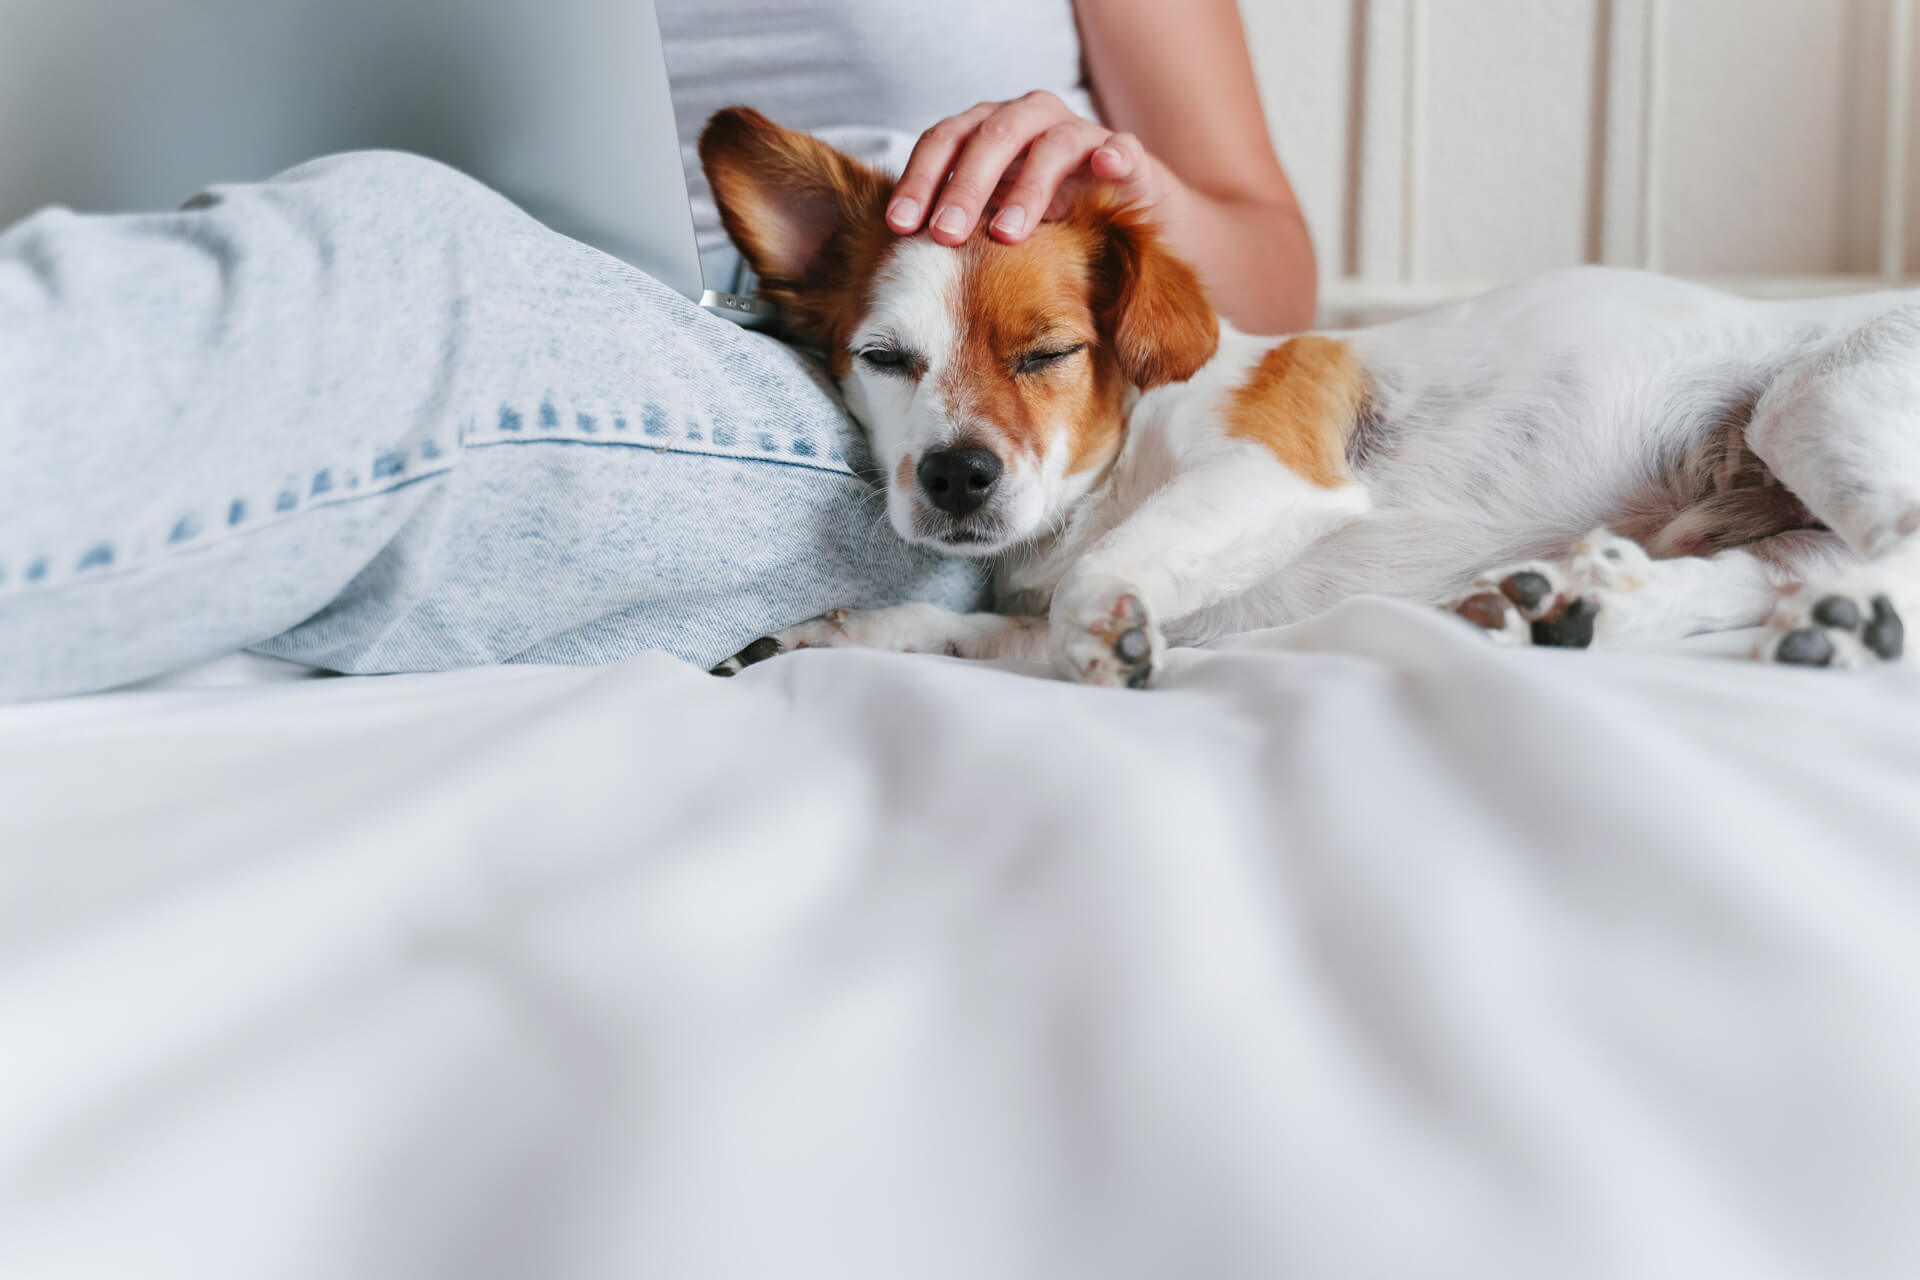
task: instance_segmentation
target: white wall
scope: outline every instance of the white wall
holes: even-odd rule
[[[1846,287],[1835,273],[1871,274],[1880,268],[1889,15],[1920,0],[1240,0],[1275,139],[1303,198],[1319,247],[1331,315],[1371,314],[1456,296],[1530,271],[1584,261],[1658,265],[1680,273],[1732,277],[1758,289]],[[107,0],[0,0],[0,85],[0,224],[48,197],[5,187],[8,172],[66,174],[62,190],[85,192],[89,172],[138,169],[142,157],[72,153],[32,108],[67,84],[94,29],[77,15],[109,11]],[[98,48],[166,70],[164,0],[119,0],[150,21],[122,25]],[[1920,193],[1897,211],[1920,264]],[[68,43],[28,49],[13,35],[64,31]],[[1648,30],[1658,30],[1660,75],[1647,82]],[[1920,140],[1920,100],[1909,103],[1907,141]],[[1650,176],[1656,216],[1643,226],[1643,179]],[[75,108],[98,115],[116,106],[106,98]],[[1915,63],[1911,37],[1901,65]],[[1649,138],[1657,161],[1645,170]]]
[[[1684,274],[1739,278],[1761,289],[1793,288],[1792,278],[1880,271],[1884,118],[1891,14],[1907,0],[1240,0],[1275,139],[1308,209],[1333,310],[1362,301],[1427,301],[1552,266],[1588,261],[1657,265]],[[1920,246],[1920,200],[1906,201],[1907,240]],[[1651,218],[1642,211],[1643,181],[1651,184]],[[1648,91],[1650,23],[1656,75]],[[1809,279],[1808,289],[1848,283]]]

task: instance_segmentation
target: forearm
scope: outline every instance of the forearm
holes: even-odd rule
[[[1197,268],[1218,311],[1236,327],[1252,333],[1272,334],[1300,332],[1312,326],[1317,303],[1317,266],[1309,233],[1298,208],[1290,204],[1213,197],[1189,186],[1161,164],[1165,195],[1155,216],[1172,248]]]

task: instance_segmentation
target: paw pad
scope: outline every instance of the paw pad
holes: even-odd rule
[[[1124,683],[1131,688],[1144,688],[1152,678],[1151,656],[1152,644],[1147,628],[1148,617],[1144,604],[1134,595],[1123,594],[1116,598],[1110,613],[1111,621],[1103,621],[1091,630],[1104,639],[1114,659],[1118,661],[1124,671]]]
[[[1825,667],[1831,664],[1835,651],[1832,641],[1823,627],[1800,627],[1783,635],[1775,651],[1775,660],[1784,664],[1817,667]]]
[[[1871,602],[1873,616],[1861,633],[1862,641],[1868,649],[1887,660],[1895,660],[1902,656],[1904,649],[1904,626],[1890,599],[1884,595],[1876,595]]]
[[[1578,597],[1564,603],[1547,615],[1532,622],[1532,639],[1536,646],[1575,648],[1584,649],[1592,644],[1595,622],[1600,612],[1600,605],[1584,597]]]
[[[1851,631],[1860,624],[1860,612],[1854,601],[1842,596],[1829,596],[1818,602],[1812,612],[1812,619],[1822,626]]]
[[[1458,615],[1477,626],[1490,631],[1502,630],[1506,626],[1509,598],[1501,593],[1481,592],[1468,597],[1457,605],[1455,611]]]
[[[1523,570],[1507,576],[1500,583],[1500,593],[1531,619],[1537,617],[1542,604],[1548,601],[1554,591],[1551,581],[1542,573],[1530,570]]]

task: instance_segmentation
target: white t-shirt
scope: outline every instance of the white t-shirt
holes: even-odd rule
[[[699,131],[713,112],[728,105],[752,105],[776,121],[821,136],[848,152],[898,171],[923,129],[982,100],[1007,99],[1036,88],[1056,92],[1077,112],[1094,118],[1071,0],[976,0],[952,7],[921,0],[656,0],[696,224],[703,256],[727,245],[694,149]]]

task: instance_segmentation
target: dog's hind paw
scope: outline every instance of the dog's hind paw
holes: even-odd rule
[[[1484,631],[1498,643],[1516,645],[1533,644],[1532,623],[1548,613],[1560,594],[1559,574],[1550,566],[1540,563],[1531,563],[1476,579],[1467,593],[1450,606],[1451,611]]]
[[[1900,614],[1869,568],[1843,577],[1837,582],[1804,584],[1780,599],[1753,654],[1757,659],[1799,666],[1852,668],[1899,660],[1904,655],[1904,624]]]
[[[1502,644],[1584,648],[1591,644],[1600,606],[1593,598],[1568,591],[1565,574],[1548,564],[1532,562],[1477,579],[1468,593],[1452,605],[1451,611],[1486,632],[1495,641]]]
[[[1565,561],[1552,563],[1536,561],[1511,566],[1476,579],[1469,591],[1452,605],[1450,609],[1503,643],[1585,649],[1594,643],[1597,629],[1606,629],[1605,642],[1617,642],[1621,623],[1628,615],[1622,610],[1644,586],[1651,562],[1646,552],[1632,541],[1599,527],[1582,538]]]

